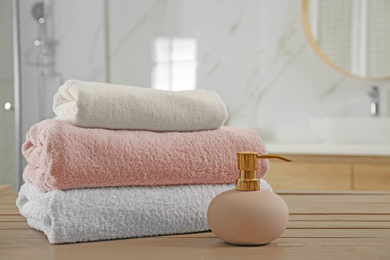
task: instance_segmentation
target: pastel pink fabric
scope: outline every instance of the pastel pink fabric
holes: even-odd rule
[[[239,175],[237,167],[237,152],[244,151],[253,151],[263,154],[267,154],[264,144],[258,134],[252,130],[229,127],[222,127],[216,130],[189,132],[164,132],[121,130],[112,130],[96,128],[81,128],[64,121],[53,119],[49,119],[34,125],[27,134],[26,141],[22,147],[22,152],[28,163],[23,175],[25,182],[33,183],[42,191],[63,190],[92,187],[127,186],[140,186],[198,184],[211,184],[234,183]],[[259,160],[258,178],[263,178],[269,167],[269,160]]]

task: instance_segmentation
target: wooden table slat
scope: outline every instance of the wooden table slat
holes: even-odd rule
[[[328,195],[332,195],[330,196],[339,195],[350,195],[354,196],[361,195],[367,195],[371,196],[380,195],[390,195],[390,191],[274,191],[279,195]]]
[[[315,215],[311,214],[310,215],[306,214],[290,214],[289,219],[289,221],[362,221],[373,222],[377,221],[384,222],[390,222],[390,214],[374,214],[370,215],[364,214],[351,214],[347,215],[339,214],[319,214]]]
[[[0,222],[0,230],[18,230],[27,229],[31,229],[31,227],[25,222],[12,221],[10,222]]]
[[[0,196],[5,195],[3,194],[11,193],[13,191],[12,186],[8,185],[0,185]]]
[[[20,215],[14,216],[16,215],[8,216],[4,216],[0,215],[0,222],[25,222],[27,221],[26,218]]]
[[[19,210],[15,205],[15,208],[12,208],[0,209],[0,216],[6,216],[13,215],[20,216],[20,214]]]
[[[286,202],[290,209],[290,214],[390,214],[390,193],[387,195],[355,195],[357,196],[349,195],[281,195]]]
[[[301,229],[314,228],[320,229],[329,228],[354,229],[390,229],[390,222],[384,222],[378,221],[374,222],[366,221],[289,221],[287,228],[303,228]]]

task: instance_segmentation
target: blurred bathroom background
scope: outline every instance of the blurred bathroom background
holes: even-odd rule
[[[43,119],[53,117],[52,98],[61,84],[68,79],[76,79],[172,90],[180,90],[197,88],[217,91],[227,105],[229,113],[228,125],[252,129],[259,132],[266,145],[301,144],[315,144],[323,142],[310,125],[310,119],[317,117],[370,117],[370,93],[372,86],[377,86],[380,92],[379,109],[381,117],[389,117],[390,79],[378,80],[356,77],[343,73],[326,63],[311,45],[304,29],[302,0],[223,0],[56,0],[17,0],[19,5],[20,69],[22,112],[21,124],[23,138],[32,125]],[[14,104],[13,0],[1,0],[0,5],[0,123],[0,184],[10,184],[17,187],[16,156],[20,147],[15,148],[15,111]],[[336,20],[342,16],[335,10],[330,10]],[[374,40],[378,35],[374,33],[369,36]],[[389,8],[386,15],[390,19]],[[389,66],[379,62],[379,66]]]

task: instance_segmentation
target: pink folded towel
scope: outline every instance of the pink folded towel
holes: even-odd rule
[[[253,151],[263,154],[267,154],[264,145],[258,134],[251,130],[229,127],[222,127],[215,130],[191,132],[163,132],[120,130],[111,130],[95,128],[81,128],[64,121],[53,119],[49,119],[34,125],[27,134],[27,139],[22,148],[22,152],[28,163],[23,174],[25,182],[33,183],[42,191],[49,191],[57,189],[64,190],[79,188],[94,187],[126,186],[147,185],[211,184],[234,183],[239,174],[237,167],[237,152],[244,151]],[[270,164],[268,160],[260,160],[257,175],[261,179],[266,173]]]

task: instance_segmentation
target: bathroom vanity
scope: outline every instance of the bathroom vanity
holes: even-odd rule
[[[275,161],[271,161],[269,170],[265,178],[270,183],[274,190],[352,190],[361,191],[365,190],[378,191],[390,191],[390,146],[386,145],[370,146],[360,145],[337,145],[315,144],[268,144],[267,148],[269,152],[282,155],[292,159],[294,161],[288,164]]]

